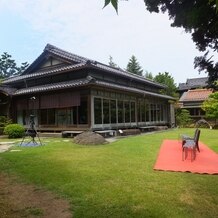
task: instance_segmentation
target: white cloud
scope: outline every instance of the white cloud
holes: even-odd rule
[[[90,1],[84,0],[36,0],[32,1],[26,0],[14,0],[8,1],[4,0],[0,0],[0,10],[7,10],[20,16],[30,25],[33,31],[39,35],[41,41],[45,44],[48,42],[74,53],[78,54],[107,63],[111,54],[116,63],[122,67],[125,67],[131,55],[134,54],[138,59],[143,68],[155,74],[159,72],[168,71],[175,77],[176,81],[185,81],[187,77],[191,77],[190,72],[197,77],[198,72],[193,70],[193,59],[198,53],[189,35],[185,33],[182,29],[171,28],[167,15],[158,14],[151,14],[146,11],[143,1],[120,1],[119,10],[119,15],[117,15],[114,9],[110,6],[102,10],[104,0],[94,0]]]

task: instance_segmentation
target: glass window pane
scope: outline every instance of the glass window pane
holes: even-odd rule
[[[67,125],[72,125],[73,124],[72,115],[72,111],[69,107],[67,110],[66,117],[67,115]]]
[[[48,109],[47,113],[48,117],[48,124],[50,125],[54,125],[55,123],[55,109]]]
[[[124,102],[125,112],[125,123],[129,123],[130,121],[130,103],[126,101]]]
[[[140,120],[141,117],[140,110],[140,102],[138,102],[137,107],[137,121],[140,122],[141,122],[141,118]]]
[[[157,115],[156,104],[153,105],[154,115],[154,121],[157,121]]]
[[[163,105],[160,105],[160,120],[163,121]]]
[[[78,113],[79,117],[78,115],[79,119],[79,124],[88,124],[88,98],[86,97],[82,98],[81,97],[81,102],[79,107],[78,108]]]
[[[146,104],[146,122],[149,122],[150,120],[150,104]]]
[[[157,117],[157,121],[160,121],[161,119],[160,106],[159,104],[156,105]]]
[[[75,106],[72,108],[72,112],[73,116],[72,114],[73,119],[72,123],[74,124],[78,124],[78,115],[77,117],[78,113],[78,108],[79,107]]]
[[[151,117],[151,121],[154,121],[154,108],[152,103],[150,106]]]
[[[140,107],[141,109],[141,121],[144,122],[145,122],[145,106],[144,101],[141,101]]]
[[[131,122],[135,122],[136,121],[135,118],[136,118],[135,115],[135,102],[131,102]]]
[[[111,114],[111,123],[116,123],[117,122],[116,119],[117,121],[116,108],[116,101],[115,100],[111,100],[110,102]]]
[[[22,115],[23,121],[23,125],[27,125],[26,121],[27,119],[26,120],[27,116],[27,111],[25,110],[23,110],[23,117]]]
[[[58,109],[57,112],[57,122],[59,126],[65,126],[66,124],[66,120],[67,122],[66,117],[67,119],[66,114],[66,109]]]
[[[104,124],[108,124],[109,122],[109,117],[110,113],[109,106],[109,100],[107,99],[103,99],[103,122]]]
[[[94,120],[95,124],[102,124],[102,105],[101,98],[94,98]]]
[[[123,123],[124,121],[124,114],[123,105],[123,101],[118,101],[118,123]]]
[[[41,109],[40,112],[40,124],[44,125],[47,124],[47,109]]]

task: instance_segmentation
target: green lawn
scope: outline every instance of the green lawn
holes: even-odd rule
[[[204,175],[187,173],[155,171],[153,169],[161,143],[163,139],[178,139],[179,134],[184,133],[194,135],[194,129],[180,129],[159,133],[123,138],[113,143],[97,146],[84,146],[73,144],[72,141],[67,142],[62,139],[44,139],[46,146],[30,148],[23,147],[15,148],[23,150],[20,152],[8,152],[0,154],[0,171],[18,175],[21,180],[28,183],[32,183],[52,191],[68,199],[72,206],[72,210],[74,217],[132,217],[208,217],[218,217],[218,175]],[[218,131],[214,130],[202,129],[200,140],[206,144],[212,149],[218,153]]]

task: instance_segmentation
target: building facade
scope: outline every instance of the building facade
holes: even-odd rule
[[[134,128],[151,125],[166,125],[170,126],[174,125],[174,113],[172,105],[173,97],[160,94],[160,90],[165,88],[165,86],[142,77],[125,71],[119,68],[114,68],[96,61],[92,60],[67,52],[52,45],[48,44],[42,53],[21,75],[4,80],[0,86],[0,115],[10,115],[14,121],[27,127],[30,114],[35,115],[35,122],[39,131],[85,130],[89,129],[93,130]]]
[[[208,99],[209,95],[212,94],[212,90],[205,87],[207,87],[207,83],[208,77],[204,77],[200,78],[197,78],[187,79],[186,83],[180,83],[178,89],[178,91],[180,94],[179,104],[180,108],[185,109],[189,111],[192,119],[196,121],[205,118],[205,112],[201,108],[204,101]]]
[[[201,77],[199,78],[190,78],[186,80],[186,83],[179,83],[178,90],[179,96],[181,97],[183,93],[188,91],[189,90],[201,89],[205,89],[207,86],[208,77]]]

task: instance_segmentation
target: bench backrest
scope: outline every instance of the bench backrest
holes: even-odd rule
[[[197,147],[198,151],[200,151],[199,148],[199,144],[200,130],[198,129],[196,129],[195,137],[194,138],[195,146]]]

